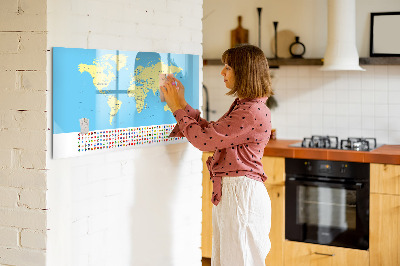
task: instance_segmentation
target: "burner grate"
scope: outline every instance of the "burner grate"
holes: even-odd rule
[[[302,142],[294,145],[293,146],[308,148],[314,148],[337,149],[348,150],[363,151],[369,151],[377,148],[376,138],[349,137],[349,138],[340,140],[340,144],[337,136],[312,135],[314,136],[303,138]]]
[[[338,149],[338,137],[334,136],[322,136],[314,135],[310,138],[304,138],[301,145],[302,147],[313,148],[323,148]]]
[[[364,151],[368,151],[372,149],[375,149],[377,146],[376,138],[347,138],[349,139],[345,139],[341,140],[341,149],[348,150]]]

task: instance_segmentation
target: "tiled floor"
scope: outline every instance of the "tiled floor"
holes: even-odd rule
[[[202,261],[202,266],[211,266],[211,259],[209,258],[204,258],[203,256]]]

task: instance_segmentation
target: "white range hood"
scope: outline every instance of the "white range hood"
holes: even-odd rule
[[[328,0],[328,41],[323,64],[320,70],[327,71],[353,70],[362,71],[366,71],[359,66],[359,57],[356,46],[356,21],[355,17],[356,13],[356,8],[355,0]]]

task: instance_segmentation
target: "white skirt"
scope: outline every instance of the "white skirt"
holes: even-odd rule
[[[217,206],[213,205],[212,218],[213,227],[212,248],[212,266],[260,266],[265,265],[265,259],[271,247],[269,235],[271,224],[271,202],[267,191],[263,183],[244,176],[238,177],[222,177],[222,195],[221,200]]]

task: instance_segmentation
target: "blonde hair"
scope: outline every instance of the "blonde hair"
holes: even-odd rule
[[[222,55],[221,59],[223,63],[228,65],[233,69],[235,77],[235,82],[234,86],[226,95],[233,95],[240,98],[250,98],[252,99],[262,97],[268,97],[274,94],[271,87],[271,80],[269,70],[268,62],[262,50],[255,46],[251,45],[240,45],[240,46],[226,50]]]

